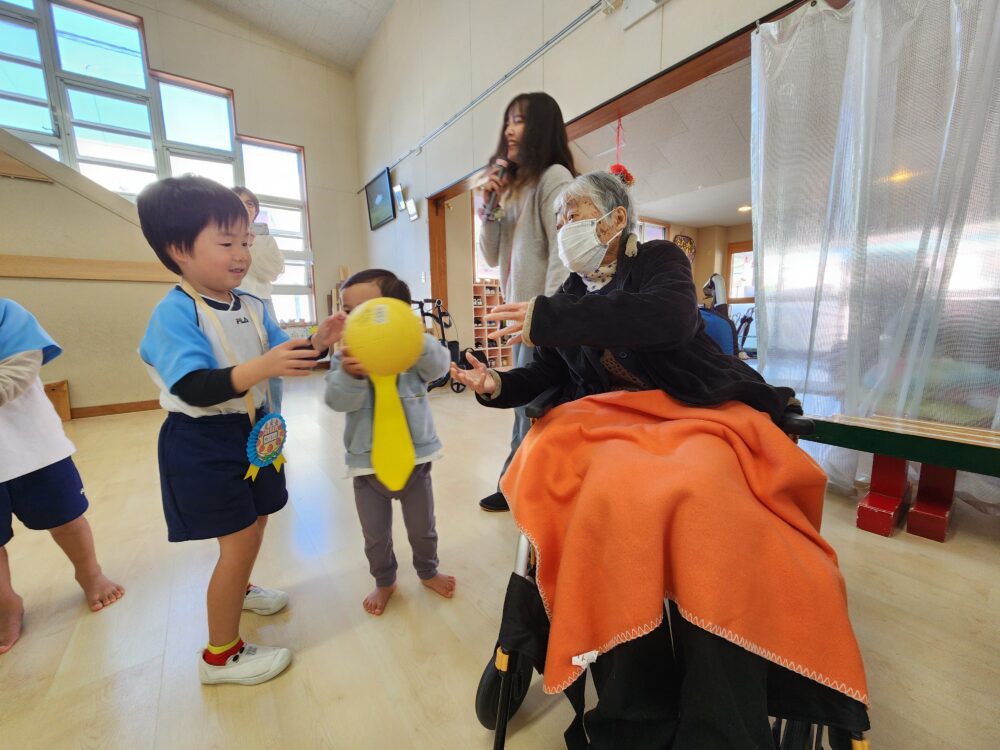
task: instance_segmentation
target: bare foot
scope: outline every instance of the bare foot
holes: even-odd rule
[[[456,587],[456,579],[452,576],[438,573],[435,577],[421,581],[423,585],[446,598],[452,598]]]
[[[386,604],[397,588],[395,583],[387,587],[376,587],[363,601],[363,607],[366,612],[375,616],[380,616],[384,612]]]
[[[24,610],[22,598],[16,595],[13,599],[0,605],[0,654],[6,653],[14,646],[21,634]]]
[[[91,576],[78,576],[77,580],[84,592],[90,609],[96,612],[111,605],[123,597],[125,592],[123,587],[107,578],[99,571]]]

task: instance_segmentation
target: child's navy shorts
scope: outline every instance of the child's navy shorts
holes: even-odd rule
[[[173,542],[221,537],[241,530],[256,522],[258,517],[279,511],[288,501],[283,467],[281,474],[272,466],[262,468],[254,481],[244,478],[249,465],[245,446],[252,426],[245,413],[194,418],[172,411],[161,428],[158,449],[162,499],[169,541]]]
[[[50,465],[0,484],[0,546],[5,545],[13,536],[12,515],[16,515],[27,528],[35,530],[49,530],[70,522],[81,516],[88,509],[88,503],[79,474],[71,458],[68,457]]]

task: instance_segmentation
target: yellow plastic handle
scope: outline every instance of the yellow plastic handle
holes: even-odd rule
[[[415,466],[415,453],[408,425],[397,390],[395,375],[371,375],[374,391],[374,405],[372,451],[372,464],[377,478],[391,491],[398,491],[404,488]]]

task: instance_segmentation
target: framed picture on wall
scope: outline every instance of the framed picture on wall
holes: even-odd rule
[[[389,169],[387,168],[365,186],[365,191],[370,225],[370,229],[373,231],[394,219],[396,215],[396,209],[392,194]]]

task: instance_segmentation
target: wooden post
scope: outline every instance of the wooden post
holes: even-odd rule
[[[856,524],[858,528],[888,537],[899,520],[907,489],[907,461],[903,459],[875,454],[873,459],[872,478],[869,492],[858,505]]]
[[[909,512],[907,522],[907,532],[940,542],[945,541],[953,501],[956,470],[924,463],[921,468],[919,483],[915,500]]]

